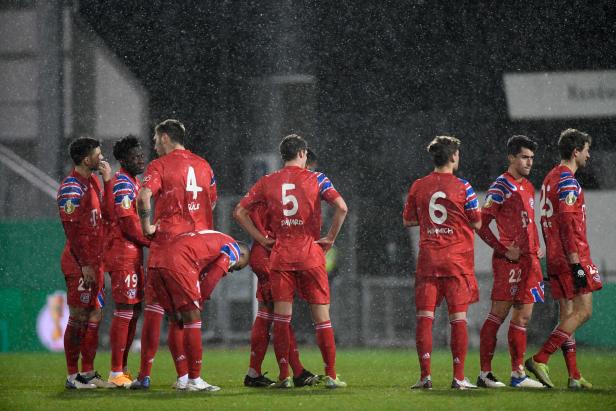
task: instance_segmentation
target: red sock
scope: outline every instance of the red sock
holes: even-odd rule
[[[504,320],[492,313],[489,313],[480,331],[480,363],[481,371],[486,372],[491,371],[491,363],[497,342],[497,333],[503,321]]]
[[[317,343],[320,349],[325,366],[325,374],[334,379],[337,378],[335,367],[336,349],[334,335],[334,331],[331,324],[331,321],[326,321],[315,324]]]
[[[67,326],[64,335],[64,347],[68,374],[74,374],[78,372],[78,363],[80,351],[80,343],[84,333],[85,333],[85,329],[84,324],[79,322],[73,317],[69,316]]]
[[[134,315],[129,324],[127,337],[126,346],[123,357],[123,370],[127,368],[128,357],[136,332],[138,320],[138,315]]]
[[[533,356],[534,360],[541,363],[546,364],[548,363],[550,355],[554,353],[558,348],[562,346],[564,342],[568,340],[571,336],[571,335],[562,330],[557,328],[550,335],[548,339],[544,344],[538,353]]]
[[[289,331],[291,315],[274,314],[274,348],[276,357],[279,367],[279,380],[283,380],[289,376],[289,339],[290,341]]]
[[[431,362],[432,340],[432,327],[434,318],[430,316],[417,315],[416,332],[416,347],[420,365],[421,375],[420,379],[422,379],[431,374]]]
[[[138,379],[143,379],[143,377],[150,376],[153,362],[158,348],[160,336],[160,332],[164,311],[160,305],[156,304],[152,305],[146,305],[144,312],[144,319],[142,327],[141,344],[141,351],[140,370]]]
[[[188,372],[187,354],[185,351],[185,343],[184,339],[185,335],[184,331],[177,322],[168,322],[168,338],[167,342],[176,370],[177,376],[179,377],[187,374]]]
[[[94,370],[94,361],[96,354],[98,346],[99,322],[88,322],[86,331],[81,343],[82,368],[82,372],[86,373]]]
[[[202,349],[201,328],[202,324],[201,321],[196,321],[190,323],[184,324],[183,334],[184,351],[186,354],[187,361],[188,371],[188,377],[191,379],[199,378],[201,370],[202,360]]]
[[[289,350],[289,363],[293,371],[294,377],[300,376],[304,368],[300,360],[299,353],[296,340],[292,326],[290,324],[289,329],[289,338],[290,336],[289,343],[290,343]]]
[[[523,371],[523,364],[527,341],[526,332],[526,327],[516,324],[510,320],[508,332],[508,341],[511,360],[511,367],[512,371]]]
[[[269,344],[270,334],[270,327],[273,321],[273,315],[264,310],[259,310],[252,327],[251,336],[251,350],[250,363],[249,367],[255,371],[258,375],[262,375],[261,366]]]
[[[133,310],[121,310],[115,309],[111,323],[110,334],[111,358],[111,372],[122,372],[124,363],[124,354],[127,350],[126,343],[130,325],[133,315]]]
[[[453,360],[453,369],[454,377],[459,380],[464,380],[464,367],[468,344],[467,323],[465,319],[450,320],[451,330],[451,348]]]
[[[571,378],[576,379],[580,379],[581,377],[580,371],[578,370],[576,360],[576,342],[573,334],[568,340],[563,343],[561,347],[564,357],[569,376]]]

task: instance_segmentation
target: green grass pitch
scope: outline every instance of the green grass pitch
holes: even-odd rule
[[[451,378],[451,357],[447,351],[436,351],[433,356],[433,373],[434,389],[430,391],[412,391],[408,388],[418,379],[418,366],[415,350],[346,349],[338,351],[337,370],[349,385],[348,389],[328,390],[322,387],[307,387],[288,390],[276,390],[245,388],[242,383],[248,360],[247,349],[210,349],[204,348],[204,376],[208,382],[222,386],[222,391],[215,393],[198,393],[176,392],[169,387],[176,379],[168,351],[159,352],[153,370],[153,387],[145,393],[121,389],[82,391],[64,389],[65,368],[63,354],[30,353],[0,354],[0,410],[134,410],[145,409],[149,411],[164,410],[333,410],[340,411],[354,409],[377,410],[504,410],[616,410],[616,352],[598,351],[581,348],[578,354],[578,363],[585,377],[596,385],[593,390],[578,392],[567,391],[564,362],[559,352],[550,361],[552,379],[558,388],[550,390],[517,390],[513,389],[456,391],[449,389]],[[494,361],[494,372],[504,380],[509,377],[508,356],[507,350],[499,349]],[[320,354],[315,350],[304,349],[301,354],[304,365],[312,371],[322,373]],[[467,375],[474,383],[478,369],[478,352],[470,352],[466,364]],[[109,369],[109,353],[99,353],[95,361],[98,369],[105,378]],[[270,377],[275,378],[277,369],[271,351],[266,358],[264,370],[270,370]],[[138,354],[131,354],[129,364],[134,371],[138,366]]]

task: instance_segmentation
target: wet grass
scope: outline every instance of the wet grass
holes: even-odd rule
[[[380,410],[458,410],[500,410],[504,409],[529,410],[616,410],[616,352],[596,351],[581,348],[578,360],[583,375],[596,386],[592,391],[573,392],[566,389],[567,378],[561,354],[554,356],[550,364],[552,378],[558,388],[550,390],[517,390],[513,389],[458,391],[449,390],[451,379],[450,354],[444,350],[433,354],[433,371],[434,389],[430,391],[411,391],[408,387],[418,379],[418,366],[414,350],[390,350],[368,349],[339,351],[337,368],[343,380],[348,381],[349,389],[327,390],[321,387],[280,390],[252,389],[243,387],[242,383],[248,359],[248,349],[206,349],[204,357],[205,379],[223,388],[219,393],[178,393],[169,388],[175,378],[168,351],[159,353],[153,372],[153,387],[147,392],[138,392],[121,389],[86,391],[67,390],[63,388],[65,373],[63,354],[28,353],[0,354],[0,410],[139,410],[194,410],[199,409],[222,410],[334,410],[339,411],[351,409]],[[494,372],[504,380],[509,376],[508,355],[501,349],[494,360]],[[304,349],[301,356],[307,369],[320,372],[321,363],[319,351]],[[478,368],[478,353],[471,352],[467,360],[467,375],[474,383]],[[108,371],[109,353],[99,353],[96,363],[99,370],[105,377]],[[270,352],[263,368],[276,375],[276,365]],[[130,363],[136,371],[139,355],[131,353]]]

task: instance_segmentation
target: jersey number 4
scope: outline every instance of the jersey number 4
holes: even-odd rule
[[[188,192],[192,192],[193,196],[193,200],[197,200],[198,193],[203,191],[202,187],[197,185],[197,182],[194,167],[190,166],[189,165],[186,180],[187,181],[186,190]]]
[[[295,189],[295,184],[285,183],[282,186],[282,197],[281,199],[283,207],[283,214],[287,217],[292,216],[296,214],[298,210],[298,200],[294,195],[286,193],[289,191]],[[288,204],[292,204],[292,208],[288,209],[284,208]]]

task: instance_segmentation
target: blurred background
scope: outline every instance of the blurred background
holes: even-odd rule
[[[232,220],[231,209],[258,177],[280,166],[277,145],[283,136],[293,132],[304,136],[320,157],[318,169],[327,174],[350,205],[350,212],[329,263],[332,292],[332,313],[338,344],[354,346],[413,346],[414,340],[413,276],[418,232],[405,230],[400,223],[403,200],[412,181],[432,170],[425,146],[437,134],[453,134],[462,140],[460,175],[481,192],[506,168],[505,142],[513,134],[526,134],[540,143],[531,179],[538,191],[545,173],[559,160],[556,144],[560,130],[574,126],[593,136],[590,166],[578,175],[587,196],[589,237],[594,259],[603,276],[605,289],[595,295],[594,317],[577,335],[578,343],[602,347],[616,347],[616,262],[613,208],[616,198],[616,4],[612,1],[565,1],[552,5],[501,4],[489,1],[336,1],[153,1],[0,0],[0,351],[56,349],[67,315],[63,303],[64,281],[58,261],[65,241],[54,198],[59,181],[72,167],[66,150],[72,138],[87,135],[102,140],[105,155],[110,159],[112,142],[130,133],[140,136],[152,160],[153,125],[169,117],[184,122],[189,134],[188,148],[208,159],[216,173],[221,200],[216,209],[216,229],[247,239]],[[254,310],[254,278],[248,269],[224,280],[204,312],[206,342],[246,345]],[[488,311],[491,282],[490,250],[477,238],[476,269],[483,299],[469,310],[470,344],[478,347],[479,329]],[[529,331],[529,343],[540,343],[556,323],[557,309],[550,298],[536,309]],[[313,343],[313,332],[305,306],[300,304],[293,321],[299,341]],[[448,339],[447,311],[440,309],[435,327],[435,345],[446,346]],[[108,345],[108,325],[102,326],[101,345]]]

